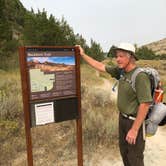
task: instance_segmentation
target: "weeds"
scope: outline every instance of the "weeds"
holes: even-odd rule
[[[107,147],[117,143],[118,138],[117,127],[118,113],[115,100],[111,98],[110,93],[111,89],[103,88],[103,79],[111,80],[108,74],[98,73],[87,65],[85,63],[81,68],[81,77],[82,115],[84,155],[90,157],[93,151],[95,151],[97,147],[101,145]],[[24,127],[22,102],[19,71],[11,72],[7,72],[0,70],[0,139],[0,165],[12,165],[14,161],[18,158],[18,151],[20,155],[20,161],[18,165],[25,165],[26,157],[26,148]],[[35,165],[52,165],[52,163],[62,163],[62,165],[69,160],[74,161],[76,166],[76,157],[77,153],[76,142],[76,125],[75,120],[51,124],[48,125],[35,127],[31,129],[32,137],[34,161]],[[140,65],[149,64],[159,70],[164,85],[166,85],[165,72],[165,61],[139,61]],[[163,87],[166,91],[166,86]]]
[[[22,100],[21,95],[20,80],[18,72],[16,73],[11,73],[5,72],[2,74],[0,74],[0,110],[0,120],[14,120],[18,118],[20,116],[22,109],[21,98]]]
[[[0,155],[0,165],[6,165],[10,164],[10,160],[11,156],[14,157],[17,153],[18,152],[25,148],[25,144],[21,143],[24,142],[24,135],[23,131],[24,131],[23,127],[22,108],[20,84],[20,79],[18,71],[14,72],[16,73],[10,72],[0,71],[0,122]]]
[[[110,100],[110,92],[105,90],[88,86],[90,87],[84,87],[84,93],[82,93],[82,102],[83,120],[84,138],[85,146],[89,145],[91,149],[96,146],[100,144],[105,145],[112,144],[113,140],[117,139],[117,119],[118,114],[116,105],[114,101]]]

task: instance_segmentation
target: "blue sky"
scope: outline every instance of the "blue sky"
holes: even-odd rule
[[[151,43],[149,42],[157,41],[166,37],[166,0],[69,0],[20,0],[26,8],[30,10],[31,6],[36,12],[39,8],[41,11],[44,7],[48,14],[53,14],[56,18],[61,19],[63,15],[67,21],[74,31],[76,33],[82,34],[86,40],[89,45],[91,38],[100,43],[104,51],[108,51],[111,45],[115,45],[121,42],[129,42],[135,44],[141,45]]]
[[[29,61],[33,60],[37,60],[42,63],[46,61],[48,62],[57,63],[63,64],[63,63],[67,65],[75,65],[75,57],[73,56],[58,56],[54,57],[28,57],[27,60]]]

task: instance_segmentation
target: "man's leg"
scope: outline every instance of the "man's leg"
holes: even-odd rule
[[[130,166],[128,159],[128,144],[125,140],[126,134],[126,119],[123,118],[125,117],[122,117],[121,113],[119,116],[119,146],[120,152],[124,165],[125,166]]]
[[[135,145],[128,145],[128,159],[131,166],[144,166],[144,153],[143,155],[145,147],[145,142],[143,138],[143,131],[142,127],[141,127],[138,134],[137,138],[136,143]]]
[[[128,144],[126,140],[125,139],[127,134],[133,123],[133,121],[125,118],[121,115],[119,117],[119,145],[120,151],[123,161],[124,165],[127,166],[144,166],[144,158],[143,154],[145,146],[145,141],[143,139],[143,131],[142,127],[140,128],[136,142],[136,143],[137,144],[133,145]]]

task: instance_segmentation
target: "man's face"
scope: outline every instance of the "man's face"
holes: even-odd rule
[[[130,58],[130,54],[128,52],[121,50],[117,50],[116,52],[116,56],[115,56],[117,64],[119,68],[125,68],[129,63]]]

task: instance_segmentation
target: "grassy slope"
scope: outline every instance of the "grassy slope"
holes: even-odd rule
[[[81,79],[82,103],[84,147],[84,157],[85,161],[89,161],[93,154],[100,146],[105,147],[113,146],[117,141],[117,110],[114,101],[109,100],[109,98],[104,96],[109,96],[109,90],[102,89],[103,78],[111,80],[111,78],[106,74],[98,74],[95,70],[84,64],[81,68]],[[0,110],[0,158],[0,165],[21,165],[25,165],[26,161],[26,149],[22,105],[20,81],[19,71],[11,72],[6,72],[0,71]],[[76,165],[76,142],[75,136],[76,134],[75,121],[66,121],[66,122],[36,127],[32,128],[32,135],[34,159],[35,165],[51,165],[54,163],[58,163],[62,165],[68,161],[70,161],[72,165]],[[153,66],[159,70],[164,84],[166,85],[165,73],[166,65],[165,61],[138,61],[139,65],[148,65]]]

